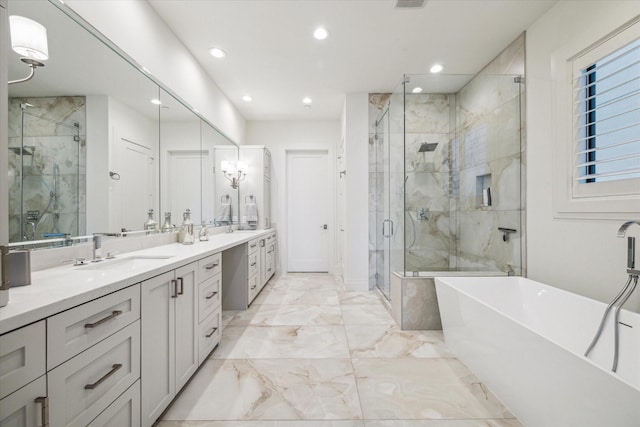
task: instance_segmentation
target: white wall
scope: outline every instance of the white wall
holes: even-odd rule
[[[346,94],[343,116],[343,130],[346,172],[345,197],[345,219],[343,264],[344,262],[343,277],[347,289],[365,291],[369,289],[369,271],[368,200],[369,170],[368,147],[369,130],[368,125],[368,93],[363,93]]]
[[[616,238],[616,232],[622,220],[593,220],[561,219],[554,216],[553,197],[554,187],[561,184],[553,180],[552,160],[554,137],[553,129],[558,125],[552,111],[553,102],[551,55],[567,44],[583,38],[587,46],[603,37],[640,13],[640,1],[561,1],[528,29],[526,38],[527,144],[527,194],[528,276],[533,279],[589,297],[605,301],[611,300],[626,281],[626,240]],[[640,290],[625,307],[640,313]],[[628,235],[640,237],[640,226],[629,230]],[[640,212],[632,219],[640,219]]]
[[[265,145],[272,154],[271,183],[271,212],[272,224],[278,231],[279,259],[278,272],[284,272],[288,271],[287,260],[287,251],[286,184],[286,150],[328,150],[332,177],[335,176],[335,156],[334,149],[340,138],[340,121],[335,121],[248,121],[247,126],[247,144],[254,145]],[[330,198],[332,202],[331,211],[333,211],[333,201],[335,197],[335,187],[334,182],[330,182]],[[335,242],[331,238],[330,243],[330,259],[335,260]],[[332,272],[336,268],[332,265]],[[333,230],[334,224],[330,224]]]
[[[246,121],[220,89],[146,1],[76,0],[69,0],[65,3],[141,65],[148,69],[152,75],[194,107],[206,118],[229,138],[237,143],[244,143],[246,130]]]

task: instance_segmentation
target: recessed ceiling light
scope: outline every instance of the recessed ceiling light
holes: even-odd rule
[[[216,58],[223,58],[226,56],[226,52],[220,48],[214,47],[209,50],[209,53]]]
[[[308,105],[310,105],[312,103],[312,99],[310,97],[306,97],[302,99],[303,104]]]
[[[249,95],[244,95],[242,98],[243,101],[248,102],[250,102],[254,99]]]
[[[416,87],[412,89],[412,93],[417,94],[417,93],[421,93],[423,89],[420,87]]]
[[[435,64],[430,68],[430,72],[433,73],[438,73],[442,71],[443,70],[443,66],[440,64]]]
[[[150,102],[155,105],[160,105],[163,103],[158,99],[151,99]]]
[[[319,40],[323,40],[327,38],[329,34],[327,30],[326,29],[322,27],[318,27],[314,32],[313,34],[315,38]]]

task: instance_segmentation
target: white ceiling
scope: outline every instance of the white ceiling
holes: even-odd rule
[[[392,91],[402,79],[402,74],[426,74],[433,63],[441,62],[447,74],[475,74],[556,2],[549,0],[427,0],[422,9],[395,9],[393,0],[150,0],[151,5],[196,58],[247,120],[302,119],[336,119],[340,116],[345,93]],[[314,40],[312,33],[320,24],[330,31],[330,37],[323,41]],[[223,60],[212,58],[207,50],[214,46],[224,49],[228,55]],[[307,95],[313,99],[312,107],[306,110],[301,101]],[[240,99],[245,93],[253,96],[253,102],[247,103]]]

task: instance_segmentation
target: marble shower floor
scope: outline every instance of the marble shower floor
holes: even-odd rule
[[[290,273],[270,281],[248,310],[241,312],[223,312],[223,330],[220,344],[158,422],[157,427],[490,427],[523,427],[514,417],[447,348],[440,331],[402,331],[395,324],[376,292],[347,292],[340,281],[328,274]]]

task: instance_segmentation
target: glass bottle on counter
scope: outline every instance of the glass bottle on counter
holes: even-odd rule
[[[171,212],[165,212],[164,217],[165,215],[165,219],[163,224],[161,228],[161,233],[166,233],[174,231],[174,228],[172,224],[171,217]]]
[[[194,225],[190,217],[191,214],[190,209],[186,209],[186,210],[183,214],[183,220],[182,227],[180,233],[182,236],[182,243],[186,245],[193,244],[195,240],[194,231]]]
[[[148,214],[148,218],[146,222],[144,224],[144,230],[148,231],[147,235],[152,233],[150,232],[156,232],[157,230],[157,223],[153,218],[153,209],[149,209]]]
[[[203,219],[201,226],[201,228],[199,234],[199,240],[202,241],[209,241],[208,232],[207,226],[205,221]]]

